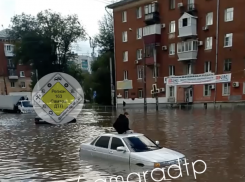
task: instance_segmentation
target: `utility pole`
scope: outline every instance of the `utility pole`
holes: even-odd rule
[[[147,95],[146,84],[146,66],[145,51],[145,45],[143,41],[144,47],[143,51],[144,49],[143,57],[144,61],[144,65],[143,69],[144,67],[143,76],[144,90],[144,110],[147,110],[147,103],[146,99]]]
[[[110,58],[110,74],[111,88],[111,104],[113,107],[114,103],[114,92],[115,94],[113,81],[112,70],[112,58]]]
[[[4,72],[2,67],[2,73],[3,77],[4,85],[5,94],[7,95],[7,89],[5,77]]]
[[[155,45],[153,50],[154,52],[153,51],[154,59],[154,65],[155,79],[156,88],[158,88],[157,85],[157,81],[158,71],[156,61],[156,48]],[[156,109],[158,112],[158,93],[156,92],[154,93],[156,100]]]

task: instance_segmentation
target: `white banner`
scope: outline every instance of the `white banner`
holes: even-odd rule
[[[169,86],[184,85],[191,85],[204,84],[208,84],[221,83],[230,82],[231,80],[231,73],[227,74],[214,75],[210,74],[197,74],[181,76],[174,76],[167,78],[167,82],[165,83]]]

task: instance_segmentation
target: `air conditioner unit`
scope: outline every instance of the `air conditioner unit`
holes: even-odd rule
[[[163,24],[162,23],[161,28],[165,28],[166,26],[167,25]]]
[[[206,30],[208,30],[208,26],[205,26],[201,29],[205,31]]]
[[[160,88],[160,92],[165,92],[165,88]]]
[[[167,46],[162,46],[162,50],[167,50]]]
[[[135,60],[135,64],[138,64],[140,62],[137,60]]]
[[[198,41],[198,45],[201,46],[203,45],[203,41]]]
[[[239,82],[233,82],[233,87],[239,87]]]
[[[178,3],[178,8],[183,7],[183,3]]]
[[[215,85],[210,85],[210,89],[213,89],[211,90],[215,89]]]

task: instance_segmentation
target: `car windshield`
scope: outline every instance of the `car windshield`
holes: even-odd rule
[[[160,149],[161,148],[148,138],[146,136],[142,135],[143,136],[133,136],[127,137],[123,139],[128,147],[129,147],[130,151],[135,152],[144,152],[156,150]]]
[[[31,101],[24,101],[26,102],[22,102],[23,107],[33,107],[33,105],[29,102]]]

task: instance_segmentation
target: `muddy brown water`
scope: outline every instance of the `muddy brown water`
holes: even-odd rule
[[[59,182],[77,181],[80,175],[80,181],[94,181],[101,179],[109,181],[109,177],[121,175],[126,178],[130,170],[127,166],[95,161],[81,161],[78,154],[81,143],[98,135],[110,127],[121,110],[116,113],[106,109],[84,109],[78,118],[78,123],[60,126],[54,126],[44,125],[36,126],[33,121],[35,115],[17,114],[8,114],[0,113],[0,182],[11,181],[54,181]],[[190,165],[189,176],[184,168],[182,172],[183,176],[172,180],[182,182],[245,182],[245,111],[241,109],[233,110],[204,110],[200,109],[190,110],[177,110],[173,109],[156,111],[150,109],[146,114],[142,109],[135,110],[127,110],[130,114],[131,125],[132,129],[145,134],[154,140],[158,140],[162,146],[178,151],[184,154],[190,163],[199,160],[205,161],[207,168],[203,174],[197,174],[196,180]],[[204,167],[197,164],[197,170],[202,171]],[[131,181],[139,181],[139,179],[134,177]],[[144,181],[155,181],[152,179],[148,178]]]

